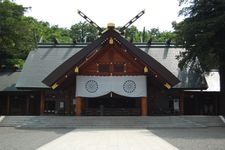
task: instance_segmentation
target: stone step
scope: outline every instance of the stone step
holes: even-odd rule
[[[84,116],[80,117],[70,116],[7,116],[0,122],[0,126],[6,126],[26,128],[184,128],[205,127],[220,126],[224,126],[224,124],[218,116],[149,116],[145,117],[139,116],[109,116],[105,117],[99,116]]]

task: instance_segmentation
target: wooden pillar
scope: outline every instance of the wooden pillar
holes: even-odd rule
[[[44,108],[45,98],[44,91],[41,91],[40,95],[41,93],[40,98],[40,115],[43,115],[44,113]]]
[[[150,108],[154,109],[151,111],[156,112],[159,110],[157,110],[158,108],[158,104],[159,94],[159,90],[155,90],[155,88],[153,92],[155,92],[153,94],[152,105],[154,105]]]
[[[69,91],[67,91],[69,90],[65,91],[65,107],[64,105],[65,109],[65,114],[67,115],[70,111],[70,100]]]
[[[81,97],[76,97],[76,103],[75,108],[76,116],[80,116],[81,114],[82,106]]]
[[[7,99],[6,110],[6,114],[9,115],[10,113],[10,95],[7,95]]]
[[[29,95],[27,95],[26,102],[26,114],[28,115],[29,114],[29,110],[30,100]]]
[[[150,84],[151,87],[149,89],[149,93],[148,95],[150,99],[150,105],[149,109],[152,109],[149,111],[148,112],[152,113],[152,115],[156,114],[158,112],[158,108],[160,96],[160,90],[157,86],[156,88],[155,86]]]
[[[180,102],[179,103],[180,107],[179,105],[180,109],[180,114],[183,115],[184,113],[184,91],[181,91]]]
[[[147,101],[147,97],[142,97],[141,100],[141,115],[143,116],[147,116],[148,114],[148,108]]]

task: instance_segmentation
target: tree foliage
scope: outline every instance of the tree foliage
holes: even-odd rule
[[[80,22],[71,26],[70,32],[70,35],[72,39],[77,41],[78,42],[90,42],[94,40],[98,37],[98,30],[93,26],[86,22]]]
[[[149,30],[145,30],[145,28],[143,28],[143,31],[139,31],[136,26],[131,26],[130,28],[126,29],[125,34],[125,38],[131,41],[136,42],[148,42],[150,40],[154,42],[164,42],[169,39],[174,39],[175,37],[175,33],[174,33],[170,31],[162,31],[162,32],[157,28],[153,28]]]
[[[64,43],[72,42],[71,38],[70,37],[70,30],[65,28],[61,28],[56,25],[50,26],[50,24],[48,22],[38,21],[35,19],[31,17],[26,17],[27,21],[31,24],[34,34],[36,41],[44,43],[53,42],[55,38],[56,39],[61,42]]]
[[[23,14],[30,8],[23,7],[22,5],[18,5],[12,1],[8,0],[0,0],[0,65],[10,65],[19,64],[21,68],[22,65],[30,50],[34,49],[38,43],[48,43],[57,42],[61,43],[82,42],[91,42],[99,37],[97,29],[93,26],[86,22],[80,22],[72,25],[70,29],[65,28],[61,28],[56,25],[51,25],[47,22],[39,21],[32,17],[27,17]],[[129,27],[131,28],[126,29],[125,38],[133,42],[148,42],[149,40],[159,42],[164,42],[168,39],[174,38],[174,33],[170,32],[160,32],[158,28],[154,28],[150,30],[145,30],[145,27],[141,32],[134,26]]]
[[[0,1],[0,64],[11,63],[11,59],[17,59],[19,63],[19,61],[25,59],[30,49],[33,49],[35,46],[35,41],[32,30],[31,25],[29,24],[24,16],[24,12],[28,9],[20,5],[18,5],[7,0],[2,0],[4,1]]]
[[[186,18],[181,22],[177,24],[175,23],[173,24],[175,29],[176,35],[176,40],[177,44],[183,45],[186,50],[185,52],[181,53],[179,57],[180,61],[180,66],[181,68],[185,66],[190,62],[198,60],[200,61],[202,69],[205,71],[208,71],[213,68],[213,69],[218,68],[220,73],[221,93],[221,106],[225,107],[225,102],[224,104],[225,97],[224,92],[225,94],[225,83],[224,79],[225,75],[225,0],[180,0],[181,5],[185,3],[187,5],[180,11],[180,15],[184,15]],[[225,114],[225,111],[221,112],[221,113]]]
[[[220,57],[224,55],[225,39],[225,0],[193,0],[188,7],[184,7],[180,12],[181,15],[188,16],[185,20],[179,23],[174,25],[176,31],[177,37],[176,43],[184,45],[187,51],[186,51],[180,55],[182,59],[180,63],[181,67],[185,66],[189,61],[195,61],[197,56],[204,70],[208,70],[211,68],[219,67],[220,65],[224,65],[224,57]],[[184,3],[188,1],[180,1]]]

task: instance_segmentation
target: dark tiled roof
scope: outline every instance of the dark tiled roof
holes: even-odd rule
[[[0,71],[0,91],[18,91],[15,86],[18,78],[21,72],[15,71]]]
[[[85,47],[88,45],[82,44],[75,45],[70,44],[58,45],[53,45],[51,44],[45,45],[44,44],[39,46],[35,51],[31,51],[25,63],[24,67],[20,76],[17,82],[16,87],[21,88],[50,88],[41,82],[53,71],[59,66],[75,54],[77,54],[80,50],[85,51]],[[158,44],[154,44],[150,46],[146,44],[141,43],[137,43],[136,46],[140,48],[151,56],[171,72],[174,76],[178,78],[181,82],[172,88],[196,89],[203,89],[207,88],[207,84],[204,77],[198,74],[192,73],[194,72],[188,69],[181,71],[178,67],[178,61],[176,58],[176,56],[185,49],[173,47],[175,46],[168,47],[159,43]]]
[[[179,47],[178,48],[173,46],[171,47],[164,46],[164,47],[159,46],[160,47],[150,47],[140,48],[144,51],[150,55],[154,58],[164,66],[178,78],[181,82],[174,86],[173,88],[177,88],[194,89],[205,89],[207,88],[207,84],[204,76],[194,72],[194,71],[188,68],[185,68],[181,71],[178,66],[178,62],[179,62],[176,58],[176,56],[178,56],[180,52],[184,51],[184,49]]]
[[[49,46],[42,46],[30,52],[23,67],[22,72],[17,82],[16,87],[21,88],[50,88],[41,82],[47,76],[61,64],[66,60],[82,49],[83,48],[71,46],[57,46],[51,45]]]
[[[159,74],[163,79],[171,85],[173,86],[180,82],[175,76],[162,65],[155,60],[154,58],[149,55],[147,55],[141,50],[133,44],[129,42],[125,39],[117,32],[113,29],[109,29],[99,38],[76,54],[67,60],[57,68],[44,79],[43,82],[44,83],[49,86],[53,85],[59,78],[63,76],[78,63],[83,59],[89,54],[97,48],[101,46],[102,42],[103,43],[110,37],[116,38],[128,51],[132,52],[135,56],[139,58],[149,66],[153,70]]]

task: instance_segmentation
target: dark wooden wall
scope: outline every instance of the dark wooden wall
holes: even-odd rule
[[[127,50],[119,45],[120,44],[116,43],[112,45],[107,45],[105,46],[93,55],[94,56],[89,58],[81,65],[79,74],[84,75],[139,75],[144,74],[143,70],[144,66],[145,65],[141,62],[131,54],[127,52]],[[110,65],[109,66],[109,71],[103,72],[102,73],[100,68],[102,64]],[[123,72],[121,71],[116,70],[116,65],[118,65],[119,64],[124,66],[124,68]]]

